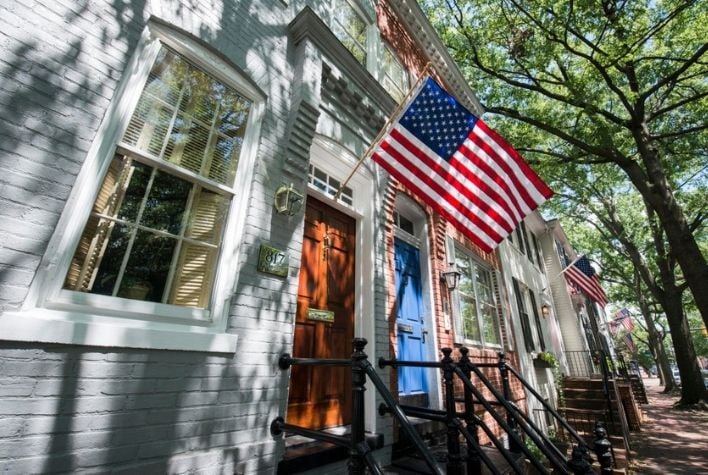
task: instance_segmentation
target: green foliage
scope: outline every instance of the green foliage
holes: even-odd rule
[[[705,261],[708,239],[703,218],[708,195],[706,159],[706,116],[708,112],[708,63],[703,59],[708,35],[708,2],[674,0],[654,2],[574,2],[501,0],[493,3],[480,0],[420,0],[424,9],[491,116],[484,119],[499,129],[550,184],[557,194],[544,208],[563,217],[566,231],[571,230],[583,251],[593,250],[604,271],[616,262],[617,256],[625,253],[621,238],[633,243],[650,267],[655,259],[655,242],[648,221],[656,212],[663,246],[673,247],[679,260],[688,253],[682,251],[685,243],[694,241],[704,253],[693,254],[693,259]],[[622,210],[617,216],[624,229],[608,229],[607,222],[599,218],[608,214],[608,207]],[[702,280],[690,275],[694,296]],[[664,231],[681,227],[681,240]],[[634,269],[626,267],[616,271],[626,278]],[[598,250],[597,241],[604,241],[606,248]]]
[[[551,368],[556,368],[559,364],[559,363],[556,357],[553,353],[542,351],[544,352],[539,352],[536,357],[538,359],[547,363]]]

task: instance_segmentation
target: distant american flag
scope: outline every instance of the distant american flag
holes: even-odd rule
[[[595,271],[592,267],[587,257],[583,256],[564,269],[561,273],[565,273],[566,278],[573,284],[580,288],[586,295],[599,304],[604,307],[608,302],[607,297],[600,284],[599,279]]]
[[[636,351],[636,346],[630,333],[628,333],[624,335],[623,340],[626,346],[629,350],[630,352],[635,353]]]
[[[507,142],[447,93],[433,79],[427,79],[415,97],[373,154],[373,159],[486,252],[490,252],[517,227],[519,222],[553,194],[550,189]]]

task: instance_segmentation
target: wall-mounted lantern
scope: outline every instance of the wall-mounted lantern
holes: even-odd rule
[[[462,274],[453,266],[449,266],[446,270],[441,272],[441,279],[445,282],[446,286],[449,291],[453,291],[457,286],[460,278]]]
[[[305,198],[294,188],[293,183],[289,185],[283,185],[278,188],[275,193],[274,206],[278,214],[284,214],[290,216],[292,216],[299,212],[302,207]]]

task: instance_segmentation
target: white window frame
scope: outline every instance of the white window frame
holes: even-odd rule
[[[366,9],[359,5],[357,1],[347,0],[334,0],[331,4],[331,8],[330,12],[332,25],[336,23],[351,39],[361,46],[365,56],[363,63],[358,62],[369,71],[376,70],[376,63],[378,56],[377,52],[376,39],[377,33],[371,17],[367,14]],[[348,5],[352,10],[355,15],[359,17],[365,25],[365,32],[366,42],[363,46],[355,39],[351,36],[344,26],[340,23],[336,17],[335,10],[342,4]]]
[[[189,37],[164,24],[151,21],[145,29],[123,76],[82,168],[23,305],[19,311],[7,312],[0,316],[0,339],[98,346],[205,351],[234,353],[238,335],[226,332],[230,297],[238,277],[238,256],[240,237],[243,233],[245,214],[237,211],[245,208],[250,193],[260,127],[265,109],[265,96],[230,64]],[[230,205],[223,233],[222,248],[217,263],[209,310],[167,304],[119,299],[98,295],[62,291],[64,278],[99,189],[122,136],[136,107],[146,81],[162,44],[166,45],[209,74],[235,89],[252,103],[236,176],[232,189],[235,194]]]
[[[381,50],[381,63],[383,63],[384,57],[387,53],[391,55],[392,59],[402,70],[406,78],[406,84],[399,84],[390,76],[386,72],[382,64],[379,65],[379,82],[384,86],[384,80],[388,79],[401,97],[396,97],[391,91],[387,91],[394,99],[398,103],[402,102],[411,88],[411,82],[409,73],[404,64],[399,59],[395,53],[395,50],[387,44],[383,43]]]
[[[478,266],[489,274],[493,301],[494,303],[496,325],[499,338],[499,343],[492,343],[484,341],[483,321],[478,308],[478,321],[480,340],[475,340],[467,338],[464,334],[464,326],[460,309],[459,289],[452,290],[452,305],[451,313],[453,314],[454,328],[454,339],[456,343],[492,349],[499,349],[503,347],[504,340],[501,325],[501,321],[503,317],[498,293],[499,287],[499,276],[496,270],[482,263],[475,257],[474,253],[459,243],[455,242],[452,238],[448,237],[447,242],[447,247],[448,263],[454,266],[456,260],[455,253],[455,249],[459,250],[467,256],[474,265]],[[475,297],[477,300],[477,294],[475,288]]]

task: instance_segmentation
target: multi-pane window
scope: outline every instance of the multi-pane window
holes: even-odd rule
[[[359,62],[365,66],[367,62],[367,23],[365,20],[347,0],[336,0],[334,3],[332,30],[337,37]]]
[[[308,181],[313,187],[330,196],[335,196],[337,192],[341,187],[341,181],[333,177],[312,164],[309,166]],[[347,205],[352,206],[353,204],[353,191],[351,187],[344,186],[338,198],[338,200]]]
[[[463,338],[487,345],[501,345],[497,305],[495,298],[493,273],[478,263],[464,250],[456,246],[454,250],[455,264],[461,275],[456,291],[456,297],[458,320]]]
[[[386,45],[383,50],[381,70],[382,74],[382,84],[387,91],[396,101],[400,102],[404,99],[409,87],[409,78],[406,70],[389,48]]]
[[[64,281],[67,290],[198,308],[207,308],[213,285],[216,264],[222,244],[223,224],[234,193],[233,186],[252,102],[235,91],[162,45],[126,131],[117,144],[116,152],[101,186]]]

